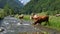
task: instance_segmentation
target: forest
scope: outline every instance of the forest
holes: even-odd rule
[[[23,7],[23,10],[22,8],[20,12],[23,13],[27,14],[28,12],[28,14],[32,13],[36,13],[47,12],[47,14],[53,15],[59,13],[60,13],[60,0],[31,0],[28,4]]]
[[[20,1],[16,0],[0,0],[0,18],[4,18],[6,16],[15,14],[19,13],[20,9],[24,6],[23,5]]]
[[[24,6],[21,4],[22,5],[17,4],[12,0],[12,1],[14,4],[12,7],[12,3],[10,6],[10,4],[6,2],[4,5],[5,6],[2,5],[4,7],[2,9],[0,5],[0,9],[0,18],[4,18],[2,17],[13,14],[18,14],[22,13],[25,14],[38,13],[45,12],[50,15],[52,15],[59,14],[60,12],[60,0],[32,0]],[[3,1],[5,0],[1,1],[3,0],[0,0],[0,3],[1,4],[1,2],[5,2]],[[10,2],[11,3],[11,0]],[[21,8],[21,6],[22,6],[22,7]],[[19,9],[19,7],[20,7],[20,8]]]

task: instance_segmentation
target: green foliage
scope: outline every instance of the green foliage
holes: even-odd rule
[[[8,15],[12,15],[14,12],[13,8],[10,7],[8,3],[4,6],[4,10],[7,16]]]
[[[4,6],[4,9],[0,9],[0,18],[4,18],[6,16],[14,14],[14,12],[13,8],[10,7],[8,3]]]
[[[30,15],[24,15],[24,20],[30,20]]]
[[[19,18],[19,15],[17,14],[13,17],[18,18]]]
[[[29,17],[30,19],[30,15],[24,15],[24,18],[22,19],[26,20],[30,20]],[[16,14],[14,17],[18,19],[19,19],[19,14]]]
[[[0,8],[5,8],[5,11],[9,12],[9,10],[12,11],[13,9],[14,13],[19,13],[20,9],[24,6],[23,5],[19,0],[0,0]],[[9,13],[8,12],[8,14],[9,14]]]
[[[3,9],[0,9],[0,18],[3,18],[5,15],[5,13]]]
[[[33,13],[41,13],[41,12],[47,12],[48,14],[51,14],[53,15],[57,13],[60,13],[60,7],[59,7],[60,6],[60,0],[31,0],[26,6],[25,5],[23,9],[21,9],[21,11],[19,12],[28,14],[29,13],[29,14],[33,12]],[[48,12],[47,11],[48,11]]]
[[[50,20],[50,27],[54,28],[58,30],[60,29],[60,17],[51,16],[49,22]]]

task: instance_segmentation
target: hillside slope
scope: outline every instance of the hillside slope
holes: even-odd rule
[[[23,6],[23,4],[18,0],[0,0],[0,8],[4,8],[4,7],[7,3],[10,7],[11,8],[15,9],[15,10],[19,9],[20,10]]]
[[[30,14],[32,12],[37,13],[41,12],[45,12],[48,11],[48,13],[52,12],[53,14],[58,13],[59,13],[60,9],[59,5],[60,7],[60,0],[31,0],[22,10],[21,8],[21,13],[29,13]]]

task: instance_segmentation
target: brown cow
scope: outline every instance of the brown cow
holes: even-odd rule
[[[22,13],[19,17],[20,21],[21,20],[20,24],[22,24],[24,16]]]
[[[23,19],[24,17],[24,15],[22,13],[19,17],[19,19]]]
[[[48,22],[49,25],[49,16],[39,16],[35,15],[30,17],[32,18],[30,19],[34,20],[34,23],[32,24],[36,25],[37,23],[41,24],[42,22],[46,22],[45,26]]]

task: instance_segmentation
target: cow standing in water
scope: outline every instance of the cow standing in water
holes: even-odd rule
[[[20,16],[19,14],[19,19],[21,20],[20,24],[22,24],[24,16],[22,13]]]
[[[46,22],[45,26],[46,25],[49,24],[49,16],[39,16],[35,14],[34,13],[31,17],[30,15],[30,19],[34,20],[34,23],[32,24],[36,25],[37,23],[41,24],[42,22]]]
[[[24,15],[22,13],[20,16],[19,14],[19,19],[23,19],[24,17]]]

